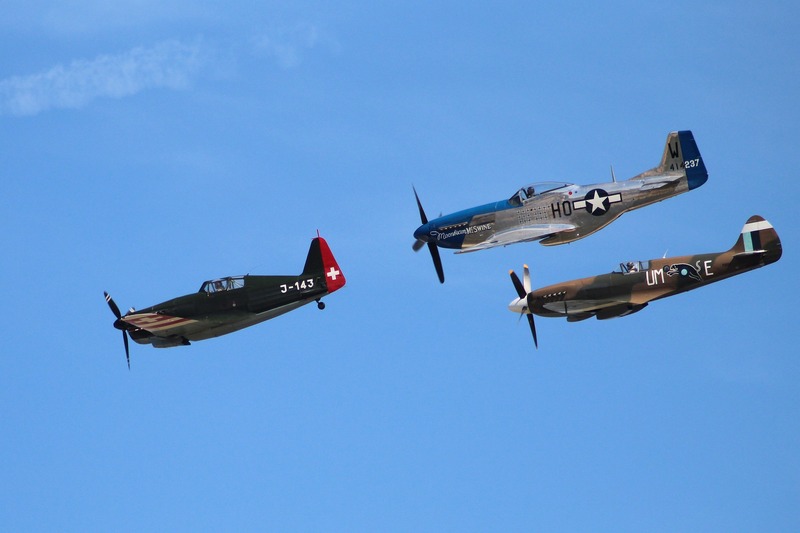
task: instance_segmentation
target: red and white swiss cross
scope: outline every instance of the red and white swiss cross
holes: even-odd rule
[[[344,275],[338,265],[326,241],[322,238],[318,237],[326,282],[329,293],[333,292],[345,285],[346,281]]]

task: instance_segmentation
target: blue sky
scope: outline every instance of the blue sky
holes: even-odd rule
[[[783,3],[716,2],[468,5],[460,2],[320,3],[66,2],[10,1],[0,21],[0,135],[3,175],[2,235],[4,294],[0,380],[1,521],[8,530],[541,531],[787,531],[800,529],[799,366],[794,338],[798,220],[795,204],[799,77],[798,9]],[[415,185],[429,216],[504,198],[526,183],[554,179],[584,183],[626,178],[657,165],[669,130],[692,129],[711,177],[695,191],[630,214],[590,238],[555,248],[526,244],[460,256],[442,253],[447,283],[439,286],[429,256],[410,250],[418,217],[411,186]],[[752,213],[770,219],[784,242],[784,258],[769,267],[657,303],[630,317],[602,322],[537,319],[541,349],[534,351],[527,326],[505,308],[515,294],[506,271],[531,264],[534,287],[609,271],[621,261],[728,249]],[[204,279],[241,273],[292,274],[301,271],[309,241],[320,229],[349,280],[320,313],[313,305],[233,335],[166,350],[133,345],[131,371],[101,292],[108,290],[122,308],[145,306],[197,290]]]

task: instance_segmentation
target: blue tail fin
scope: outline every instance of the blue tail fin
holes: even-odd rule
[[[708,178],[708,174],[703,160],[691,131],[686,130],[678,132],[679,156],[682,160],[682,166],[686,174],[689,188],[690,190],[698,187],[704,184]],[[670,150],[669,143],[667,149]]]
[[[630,179],[644,179],[656,176],[668,175],[675,176],[677,172],[684,174],[687,178],[689,190],[699,187],[707,181],[708,175],[705,165],[691,131],[685,130],[669,133],[663,155],[659,165]]]

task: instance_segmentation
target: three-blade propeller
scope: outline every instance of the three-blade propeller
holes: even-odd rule
[[[523,281],[522,283],[516,273],[512,270],[509,271],[510,276],[519,298],[526,300],[526,304],[522,309],[522,313],[527,315],[527,317],[533,338],[535,346],[538,350],[538,340],[533,315],[530,311],[531,303],[531,287],[530,274],[528,265],[524,265],[523,276]]]
[[[429,250],[438,276],[440,283],[444,283],[444,275],[443,268],[438,249],[435,243],[429,241],[427,244]],[[428,220],[426,216],[416,191],[412,185],[420,215],[420,218],[423,225],[427,224]],[[417,240],[412,247],[415,252],[422,248],[425,243],[421,240]]]
[[[108,293],[104,291],[105,298],[112,312],[117,319],[114,324],[115,327],[122,330],[126,357],[129,370],[130,370],[129,343],[126,329],[124,327],[121,323],[121,312],[117,305]]]

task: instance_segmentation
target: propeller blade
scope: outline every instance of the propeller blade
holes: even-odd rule
[[[425,242],[420,240],[416,240],[412,246],[412,248],[414,252],[418,252],[426,243]]]
[[[533,303],[533,298],[532,294],[528,293],[527,298],[528,309],[529,309],[528,319],[534,342],[536,348],[538,349],[538,342],[536,330],[532,311],[529,311],[534,308]]]
[[[532,334],[535,346],[538,350],[538,343],[536,330],[533,315],[534,314],[531,313],[527,314],[528,320]]]
[[[443,268],[438,249],[435,243],[429,242],[427,244],[439,279],[440,283],[444,283],[444,275]],[[423,225],[428,223],[428,220],[416,191],[414,187],[412,186],[420,215],[420,218]],[[421,248],[424,243],[417,241],[412,248],[416,251]]]
[[[512,282],[513,283],[519,298],[525,298],[527,293],[525,290],[523,285],[520,281],[519,278],[513,270],[510,270],[509,272]]]
[[[422,224],[427,224],[428,220],[426,216],[420,201],[417,193],[414,187],[412,186],[415,196],[419,211]]]
[[[427,244],[435,267],[440,283],[444,284],[444,275],[443,268],[439,253],[438,248],[435,244],[429,242]]]
[[[531,293],[531,281],[529,267],[525,263],[523,273],[523,286],[526,294]]]
[[[129,345],[127,333],[124,329],[122,332],[124,341],[125,351],[128,368],[130,371]]]
[[[530,310],[532,306],[530,290],[530,279],[528,266],[524,265],[524,279],[525,283],[521,282],[519,278],[513,270],[508,271],[519,298],[526,298],[527,307],[523,309],[529,311],[526,313],[520,313],[520,319],[522,314],[526,314],[531,331],[535,346],[538,350],[538,341],[533,314]]]
[[[117,325],[121,323],[120,319],[122,315],[117,305],[108,293],[104,291],[105,298],[112,312],[117,319],[115,326],[122,330],[124,344],[127,363],[130,371],[129,341],[126,330],[121,326]]]
[[[104,291],[105,299],[116,318],[118,319],[121,317],[121,313],[117,305],[108,293]]]

